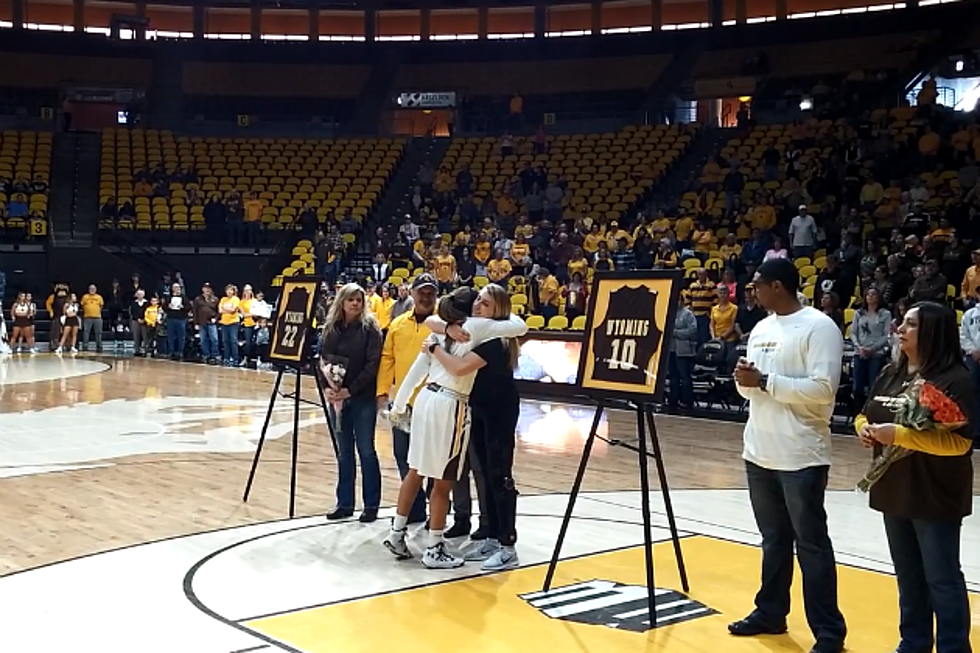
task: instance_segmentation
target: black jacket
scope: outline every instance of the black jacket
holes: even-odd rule
[[[352,398],[375,395],[382,346],[382,336],[377,324],[372,321],[371,325],[367,326],[360,322],[346,326],[340,323],[336,324],[333,329],[324,332],[320,346],[320,356],[322,361],[343,364],[347,369],[341,386],[348,389]]]

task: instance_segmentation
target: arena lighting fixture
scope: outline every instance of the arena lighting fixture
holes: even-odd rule
[[[955,68],[956,72],[961,72],[965,69],[964,68],[965,65],[963,59],[958,59],[955,64]]]
[[[738,102],[745,103],[750,102],[753,98],[750,96],[742,96],[738,97]]]
[[[800,102],[799,107],[801,111],[810,111],[813,107],[813,103],[811,98],[803,98]]]

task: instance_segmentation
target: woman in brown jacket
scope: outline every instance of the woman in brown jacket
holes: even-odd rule
[[[898,330],[899,360],[885,368],[873,386],[863,412],[854,423],[863,444],[878,450],[884,445],[884,459],[893,461],[886,466],[876,462],[881,475],[869,472],[861,484],[870,483],[870,507],[884,514],[885,529],[898,584],[901,640],[896,653],[928,653],[934,644],[934,617],[936,653],[969,653],[971,618],[966,586],[960,563],[961,520],[972,513],[973,472],[971,454],[977,414],[976,392],[962,360],[955,313],[938,303],[922,302],[910,308]]]

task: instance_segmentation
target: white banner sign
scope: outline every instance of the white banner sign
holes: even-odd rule
[[[403,108],[442,108],[456,106],[456,96],[455,92],[438,92],[436,93],[401,93],[397,100],[398,105]]]

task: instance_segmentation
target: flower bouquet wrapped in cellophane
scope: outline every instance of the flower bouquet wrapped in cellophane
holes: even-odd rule
[[[922,431],[934,430],[940,428],[952,431],[962,427],[966,422],[966,418],[957,403],[936,386],[921,379],[916,379],[896,401],[894,411],[894,421],[896,425]],[[890,467],[898,461],[912,454],[912,450],[894,444],[883,447],[875,447],[875,455],[870,466],[861,480],[857,484],[857,491],[867,493],[876,482],[881,479]]]
[[[324,378],[327,383],[329,388],[335,392],[339,392],[343,386],[343,382],[347,372],[348,359],[344,357],[329,355],[325,358],[321,358],[320,364],[320,368]],[[339,428],[344,402],[344,400],[330,402],[335,414],[335,428]]]

